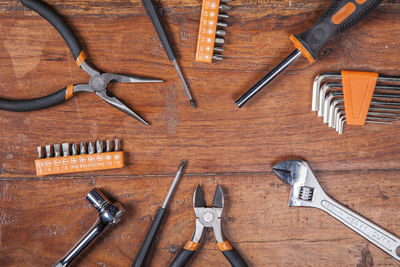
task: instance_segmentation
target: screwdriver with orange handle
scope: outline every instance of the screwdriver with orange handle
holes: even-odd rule
[[[331,5],[311,28],[299,34],[290,35],[290,39],[296,48],[293,52],[269,73],[265,76],[242,96],[234,103],[240,108],[258,92],[268,84],[302,55],[312,64],[317,59],[320,52],[328,40],[330,40],[332,37],[345,31],[358,23],[380,4],[384,0],[333,0]]]

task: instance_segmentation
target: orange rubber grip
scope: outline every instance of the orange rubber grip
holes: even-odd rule
[[[76,63],[78,66],[82,66],[80,65],[86,60],[86,56],[83,50],[82,50],[79,55],[76,59]]]
[[[311,54],[309,52],[297,38],[293,35],[292,34],[289,38],[293,43],[293,44],[302,54],[310,63],[314,63],[315,61],[315,60]]]
[[[230,243],[227,240],[219,243],[217,243],[218,248],[222,251],[226,251],[234,249],[233,248]]]
[[[365,123],[370,105],[378,77],[378,73],[372,72],[341,71],[342,79],[344,99],[345,106],[346,122],[349,125],[364,125]]]
[[[199,243],[192,241],[188,241],[184,248],[185,250],[196,251],[198,248],[199,247]]]
[[[69,85],[69,87],[68,85],[66,89],[65,100],[66,100],[70,99],[73,95],[73,85]]]
[[[332,16],[332,22],[337,25],[340,24],[352,14],[356,11],[356,6],[354,3],[350,2],[348,3],[347,3],[338,11]]]
[[[58,157],[38,159],[35,160],[36,171],[36,175],[38,176],[67,173],[101,170],[120,168],[124,167],[124,162],[123,151],[119,151],[117,152],[110,152],[90,154],[79,155],[62,157]]]
[[[220,2],[219,0],[203,0],[202,7],[198,38],[196,54],[196,62],[202,62],[211,63],[213,54],[214,47],[215,37],[217,26],[219,10]]]

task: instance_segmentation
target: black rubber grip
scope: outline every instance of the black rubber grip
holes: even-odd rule
[[[311,28],[302,33],[294,35],[314,59],[317,59],[325,43],[334,36],[343,32],[350,28],[352,26],[357,24],[379,5],[380,5],[383,0],[367,0],[362,4],[357,4],[362,1],[358,0],[359,1],[351,0],[334,0],[331,5]],[[350,12],[345,12],[350,10],[355,10]],[[338,23],[334,23],[335,20]],[[339,19],[340,17],[344,20]]]
[[[38,110],[53,106],[62,102],[66,100],[66,88],[64,88],[50,95],[44,97],[32,99],[20,100],[0,99],[0,110],[4,110],[20,112]]]
[[[134,267],[142,267],[146,265],[146,261],[150,251],[155,238],[157,234],[162,221],[167,210],[160,207],[158,210],[156,215],[151,225],[141,246],[139,251],[134,260],[131,266]]]
[[[186,264],[194,253],[195,251],[183,249],[177,256],[171,264],[170,267],[182,267],[186,265]]]
[[[237,250],[233,248],[230,250],[222,251],[223,254],[227,259],[233,267],[246,267],[248,266],[244,259],[241,256],[237,251]]]
[[[52,25],[54,26],[59,33],[63,38],[69,47],[73,55],[75,60],[79,56],[83,49],[77,37],[61,16],[50,6],[38,0],[20,0],[23,5],[31,9],[36,12],[48,21]]]
[[[174,51],[166,29],[162,21],[162,19],[160,13],[154,0],[142,0],[142,2],[146,11],[149,16],[160,39],[167,54],[170,61],[174,60],[176,56],[175,52]]]

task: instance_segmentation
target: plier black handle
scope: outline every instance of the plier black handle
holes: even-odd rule
[[[107,89],[108,83],[113,82],[133,83],[140,82],[162,82],[162,80],[145,78],[116,74],[106,73],[102,74],[91,66],[87,64],[85,54],[81,45],[77,37],[59,14],[52,8],[46,4],[38,0],[20,0],[22,4],[36,12],[48,21],[59,33],[63,38],[69,47],[72,54],[78,66],[79,66],[91,76],[89,84],[70,85],[50,95],[38,98],[22,100],[0,99],[0,109],[11,111],[30,111],[37,110],[53,106],[69,99],[77,92],[90,92],[95,93],[106,102],[110,104],[147,125],[148,123],[124,104],[109,91]]]

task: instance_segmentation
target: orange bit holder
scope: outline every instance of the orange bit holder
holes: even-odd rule
[[[203,0],[202,7],[198,38],[196,54],[196,62],[202,62],[211,63],[214,51],[214,47],[215,37],[217,27],[219,10],[220,2],[219,0]]]
[[[342,81],[345,107],[346,121],[348,125],[363,125],[365,124],[369,108],[378,78],[378,73],[372,72],[343,71],[342,71]]]
[[[36,174],[38,176],[78,172],[101,170],[120,168],[124,167],[124,158],[123,151],[119,151],[115,152],[109,152],[89,154],[78,155],[62,157],[56,157],[37,159],[35,160]]]

